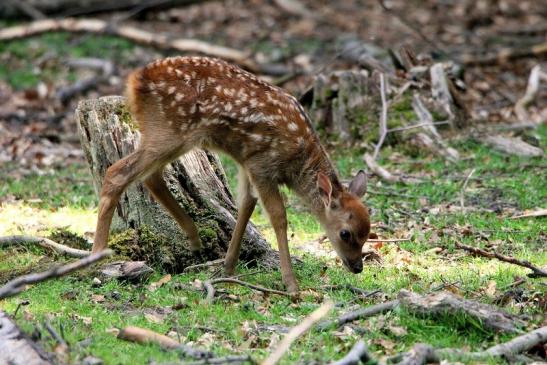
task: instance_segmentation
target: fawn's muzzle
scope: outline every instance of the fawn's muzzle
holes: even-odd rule
[[[363,263],[362,259],[357,260],[353,262],[348,261],[350,260],[344,259],[343,258],[343,262],[347,269],[351,272],[357,274],[362,272],[363,270]]]

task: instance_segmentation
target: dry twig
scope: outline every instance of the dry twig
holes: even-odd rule
[[[295,340],[306,332],[318,321],[326,315],[334,306],[332,302],[326,302],[305,318],[296,326],[291,329],[278,345],[275,350],[271,353],[269,357],[262,362],[262,365],[275,365],[288,350],[291,345]]]
[[[273,289],[266,288],[258,285],[253,284],[233,278],[218,278],[211,280],[207,280],[203,282],[203,286],[207,293],[206,302],[210,304],[214,301],[214,297],[215,293],[214,285],[220,283],[231,283],[241,285],[260,292],[281,295],[291,297],[290,293]]]
[[[22,235],[14,235],[12,236],[8,236],[0,237],[0,247],[3,247],[16,245],[35,244],[47,249],[49,249],[61,254],[65,254],[72,257],[82,258],[90,255],[90,251],[81,250],[57,243],[47,238],[41,237],[37,237]]]
[[[526,213],[510,217],[510,219],[530,218],[531,217],[539,217],[546,216],[547,214],[547,209],[540,209]]]
[[[26,275],[18,277],[1,287],[0,288],[0,299],[10,297],[17,294],[25,289],[26,285],[34,284],[54,278],[63,276],[80,269],[91,265],[111,255],[113,251],[109,250],[105,250],[98,253],[92,254],[84,258],[43,272]]]
[[[458,242],[454,242],[456,247],[480,256],[485,257],[491,258],[495,258],[501,261],[524,267],[525,267],[533,271],[526,276],[533,278],[543,277],[547,277],[547,271],[539,268],[527,261],[520,260],[510,256],[506,256],[495,252],[489,252],[476,247],[469,246]]]
[[[397,307],[399,304],[399,300],[394,300],[374,305],[360,309],[356,311],[346,313],[337,319],[321,322],[317,327],[318,331],[322,331],[327,329],[334,325],[337,327],[339,327],[347,323],[366,318],[390,311]]]
[[[214,356],[211,352],[195,349],[185,344],[181,344],[177,341],[169,337],[151,330],[133,326],[128,326],[120,331],[117,338],[127,341],[142,344],[146,344],[153,343],[158,345],[167,350],[176,350],[181,352],[185,356],[200,359],[207,358],[211,358]]]
[[[459,349],[442,349],[436,350],[437,355],[443,359],[447,359],[463,361],[484,361],[495,357],[508,356],[512,356],[520,354],[534,347],[547,341],[547,326],[545,326],[517,337],[507,342],[493,346],[484,351],[474,352],[466,352]]]
[[[198,271],[203,268],[207,268],[220,265],[224,263],[225,258],[222,258],[214,260],[210,261],[207,261],[207,262],[194,265],[190,265],[184,268],[183,272],[185,272]]]

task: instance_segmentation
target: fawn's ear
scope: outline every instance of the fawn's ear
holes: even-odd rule
[[[367,189],[367,177],[365,171],[361,170],[356,174],[356,175],[351,182],[349,186],[349,190],[350,192],[358,197],[361,197],[366,193]]]
[[[320,194],[321,194],[321,198],[325,206],[325,207],[329,207],[331,202],[332,196],[332,191],[333,189],[332,184],[329,178],[324,173],[320,172],[319,172],[317,176],[317,184]]]

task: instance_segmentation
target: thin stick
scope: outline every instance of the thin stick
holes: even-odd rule
[[[476,169],[474,167],[467,176],[464,182],[460,191],[460,206],[462,210],[465,208],[465,191],[470,180],[472,176]]]
[[[223,263],[224,263],[224,258],[220,258],[212,261],[206,261],[208,262],[188,266],[183,269],[183,272],[189,272],[193,270],[204,268],[206,268],[219,265]]]
[[[385,74],[381,73],[380,76],[380,89],[381,95],[382,109],[379,121],[379,139],[377,144],[376,144],[372,158],[376,160],[377,157],[385,139],[387,132],[387,109],[388,107],[386,99]]]
[[[290,293],[273,289],[266,288],[258,285],[253,284],[233,278],[216,278],[218,279],[208,280],[202,283],[207,292],[206,302],[210,304],[214,301],[214,297],[215,293],[214,285],[220,283],[231,283],[241,285],[257,291],[291,297]]]
[[[301,323],[291,329],[270,355],[269,357],[262,362],[262,365],[275,365],[289,349],[291,345],[294,341],[305,333],[317,322],[322,318],[327,315],[329,311],[333,308],[334,304],[330,301],[323,304],[308,316],[301,321]]]
[[[91,265],[111,255],[113,251],[109,250],[105,250],[98,253],[93,254],[81,259],[62,266],[56,267],[50,270],[44,271],[45,272],[31,274],[18,277],[1,287],[0,288],[0,299],[10,297],[17,294],[25,289],[26,285],[34,284],[66,275],[70,273]]]
[[[436,350],[437,355],[444,359],[456,359],[466,361],[482,361],[494,357],[516,355],[524,352],[539,344],[541,344],[547,341],[547,326],[545,326],[517,337],[507,342],[493,346],[484,351],[474,352],[466,352],[459,349],[453,349],[449,348]]]
[[[35,244],[47,249],[50,249],[56,252],[61,254],[65,254],[72,257],[82,258],[90,255],[91,252],[89,251],[77,249],[64,245],[55,242],[47,238],[43,237],[37,237],[22,235],[14,235],[12,236],[8,236],[0,237],[0,247],[16,245]]]
[[[425,127],[431,125],[442,125],[451,124],[451,122],[447,121],[439,121],[441,122],[424,123],[420,123],[407,126],[390,129],[387,130],[388,133],[395,132],[404,131],[417,128]]]
[[[326,330],[335,324],[337,328],[347,323],[366,318],[393,310],[395,308],[399,305],[399,300],[393,300],[364,308],[359,310],[343,314],[342,316],[337,319],[330,321],[325,321],[319,324],[316,328],[320,331]]]
[[[373,359],[368,352],[368,348],[363,340],[359,340],[352,348],[348,354],[342,358],[336,361],[331,363],[331,365],[357,365],[363,363],[367,363]]]
[[[534,278],[543,277],[547,277],[547,271],[539,268],[527,261],[520,260],[513,257],[503,255],[496,252],[490,252],[474,247],[455,242],[456,247],[481,256],[491,258],[495,258],[501,261],[524,267],[525,267],[533,271],[532,273],[528,274],[528,277]]]
[[[540,209],[527,213],[510,217],[510,219],[516,219],[533,217],[537,217],[546,216],[547,214],[547,209]]]
[[[382,242],[386,243],[393,242],[402,242],[411,241],[411,238],[409,237],[410,238],[392,239],[367,239],[367,242]]]

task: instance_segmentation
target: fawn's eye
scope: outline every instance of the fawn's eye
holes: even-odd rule
[[[340,238],[344,241],[348,243],[351,237],[351,233],[347,230],[341,230],[340,233]]]

